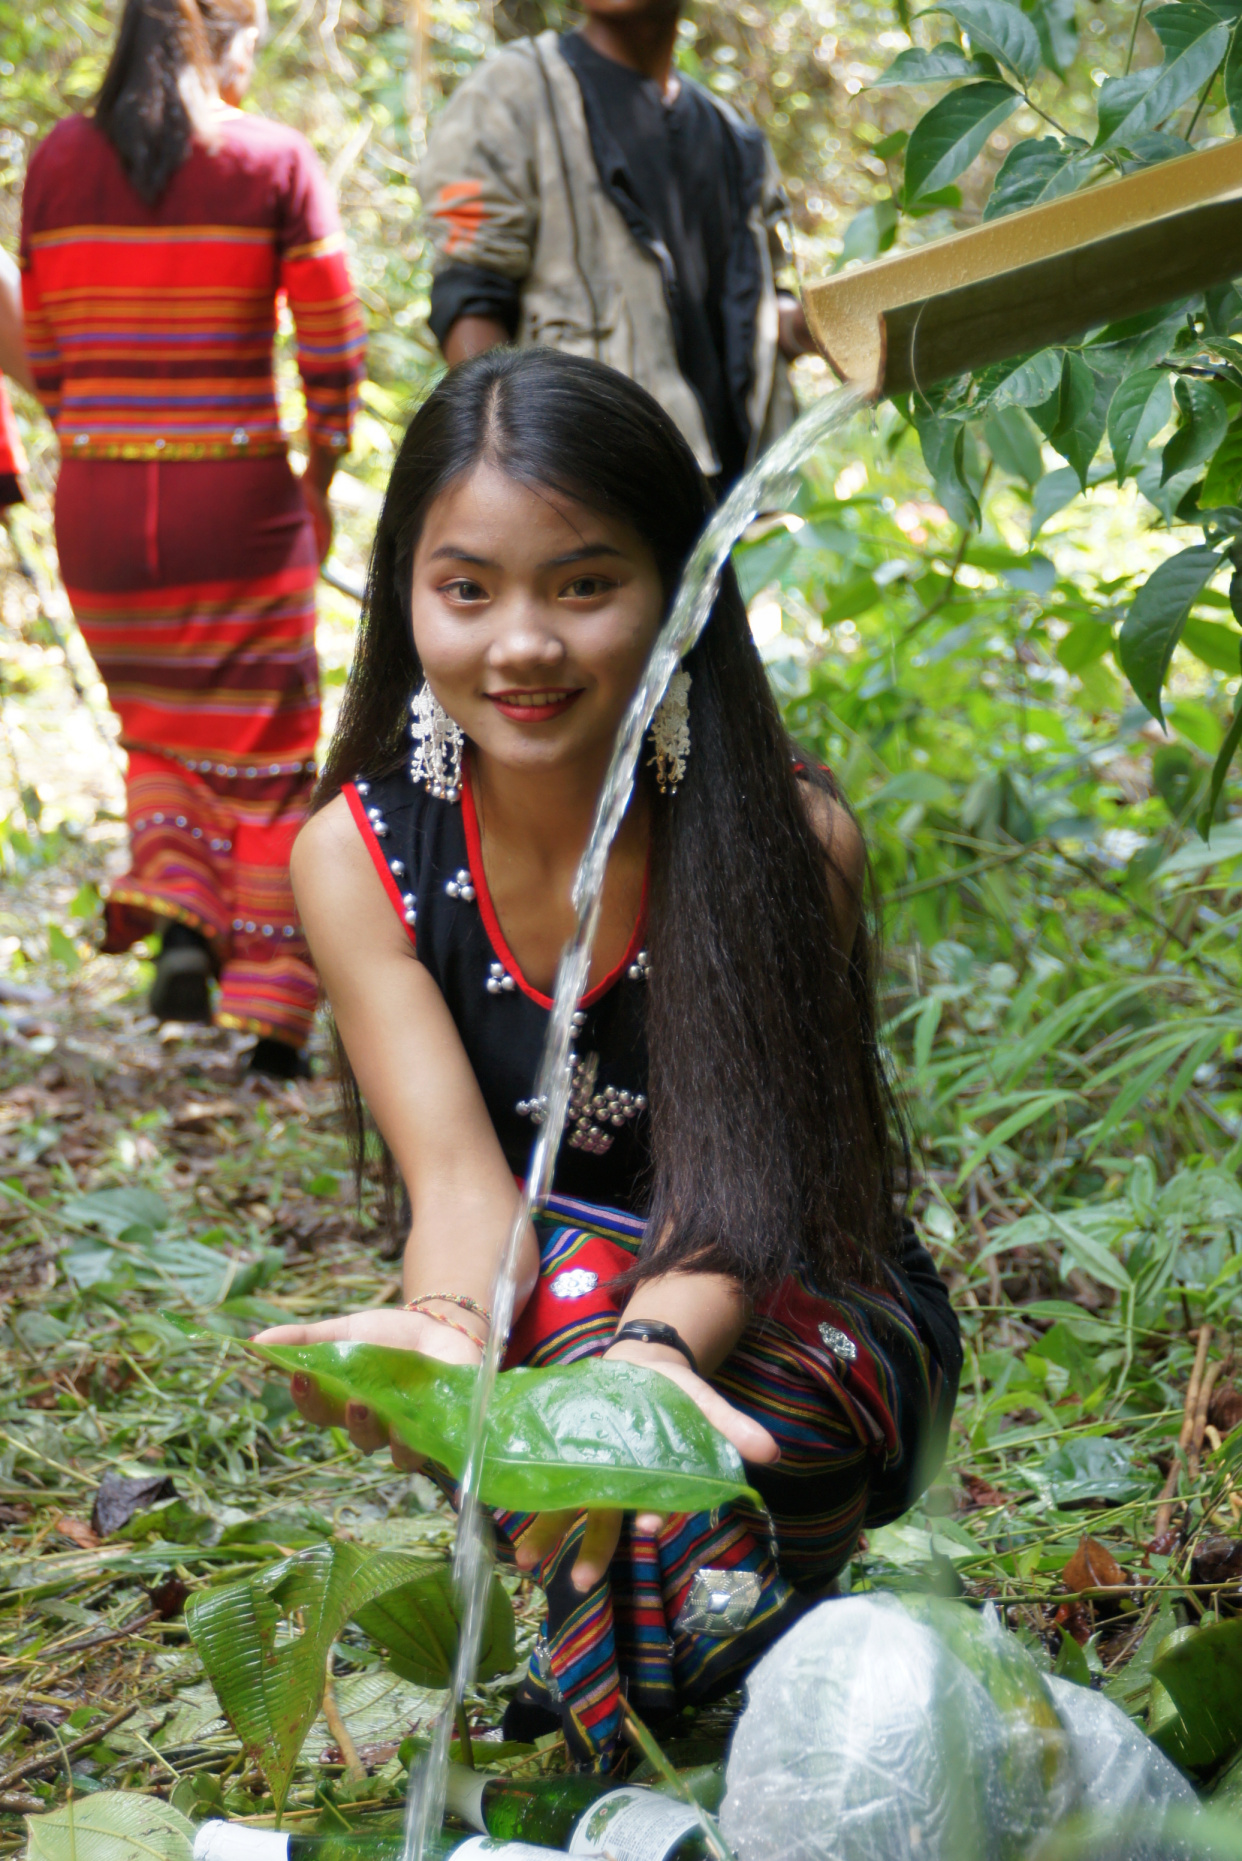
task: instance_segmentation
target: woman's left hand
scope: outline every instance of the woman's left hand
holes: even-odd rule
[[[604,1361],[629,1361],[657,1370],[679,1385],[694,1401],[714,1427],[730,1441],[744,1460],[769,1465],[780,1457],[777,1443],[767,1429],[726,1401],[707,1381],[693,1372],[677,1352],[667,1346],[626,1341],[605,1352]],[[602,1508],[587,1510],[585,1530],[570,1577],[575,1588],[584,1595],[604,1577],[618,1545],[624,1514],[619,1509]],[[581,1511],[568,1510],[536,1514],[515,1549],[518,1568],[533,1571],[569,1534],[584,1515]],[[641,1511],[633,1519],[633,1530],[640,1535],[653,1536],[663,1524],[663,1515]]]

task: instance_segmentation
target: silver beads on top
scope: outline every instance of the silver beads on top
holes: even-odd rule
[[[389,862],[389,868],[394,879],[399,882],[405,879],[406,873],[406,868],[404,862],[399,859],[394,859]]]
[[[466,902],[473,902],[476,897],[476,892],[469,869],[459,869],[453,878],[446,881],[444,889],[448,897]]]
[[[433,694],[425,679],[410,705],[411,719],[410,734],[415,748],[410,763],[410,777],[413,782],[422,784],[433,797],[454,803],[460,800],[464,735]]]
[[[387,837],[390,830],[378,807],[367,808],[367,818],[376,837],[381,839]]]
[[[407,892],[402,897],[402,911],[403,921],[412,929],[416,923],[417,902],[414,894]]]
[[[571,1055],[571,1088],[566,1123],[566,1140],[570,1147],[595,1155],[602,1155],[612,1147],[616,1131],[636,1120],[647,1108],[646,1095],[611,1086],[595,1091],[599,1065],[599,1054],[591,1053],[584,1056]],[[541,1096],[519,1101],[515,1108],[520,1116],[529,1117],[536,1126],[546,1119],[546,1097]]]
[[[489,965],[489,973],[485,983],[486,991],[490,994],[513,993],[516,989],[516,982],[499,961],[492,961]]]
[[[646,949],[641,949],[637,954],[633,963],[629,965],[626,972],[629,980],[637,982],[645,982],[649,979],[651,965],[649,954]]]

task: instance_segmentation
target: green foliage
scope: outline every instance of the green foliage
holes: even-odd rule
[[[489,1439],[478,1488],[485,1503],[519,1511],[604,1506],[672,1512],[707,1509],[749,1492],[739,1457],[688,1395],[666,1377],[638,1365],[592,1361],[508,1371],[498,1379],[489,1412]],[[458,1478],[463,1473],[475,1370],[376,1345],[346,1344],[303,1346],[250,1346],[254,1353],[284,1371],[308,1373],[337,1402],[357,1401],[370,1407],[411,1449],[436,1461]]]
[[[957,523],[978,527],[982,518],[951,429],[964,433],[1004,472],[1015,471],[1005,433],[990,422],[997,408],[1027,407],[1050,444],[1068,463],[1082,492],[1111,476],[1120,485],[1132,477],[1167,527],[1182,522],[1202,525],[1205,542],[1160,566],[1134,596],[1121,638],[1120,662],[1142,702],[1159,721],[1176,642],[1224,552],[1242,547],[1242,452],[1232,424],[1242,390],[1242,350],[1232,337],[1242,305],[1229,289],[1180,303],[1119,329],[1085,334],[1080,343],[930,390],[911,410],[941,501]],[[885,89],[934,81],[954,86],[913,123],[905,153],[905,180],[894,199],[909,212],[976,164],[998,129],[1025,100],[1038,112],[1038,132],[1012,144],[982,201],[985,219],[1032,206],[1188,150],[1193,130],[1227,109],[1238,117],[1242,83],[1236,11],[1197,0],[1179,0],[1148,12],[1145,27],[1161,57],[1133,66],[1138,8],[1123,69],[1094,73],[1095,126],[1085,137],[1054,119],[1050,87],[1069,80],[1075,52],[1073,5],[1025,10],[1010,0],[956,0],[933,11],[951,15],[963,38],[902,51],[879,80]],[[1071,499],[1068,477],[1041,481],[1033,504],[1031,538]],[[1212,808],[1239,741],[1227,731]],[[1101,466],[1097,456],[1106,433],[1112,462]],[[994,62],[992,74],[980,73],[979,60]]]
[[[183,1814],[158,1798],[124,1791],[103,1791],[71,1801],[62,1808],[29,1820],[28,1861],[191,1861],[194,1826]]]
[[[349,1543],[333,1542],[303,1551],[242,1582],[219,1586],[193,1597],[187,1609],[187,1624],[214,1690],[247,1755],[262,1768],[280,1815],[304,1740],[323,1699],[329,1651],[348,1621],[366,1615],[393,1650],[393,1666],[424,1685],[445,1686],[455,1657],[458,1625],[452,1589],[445,1567],[393,1553],[368,1553]],[[513,1659],[512,1608],[504,1591],[493,1580],[490,1645],[483,1647],[480,1679],[508,1669]]]
[[[1206,1771],[1242,1744],[1242,1621],[1237,1618],[1174,1631],[1157,1651],[1151,1669],[1153,1686],[1148,1724],[1152,1738],[1179,1766],[1192,1771]]]

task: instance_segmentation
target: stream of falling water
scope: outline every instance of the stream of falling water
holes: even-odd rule
[[[491,1291],[492,1328],[475,1388],[466,1468],[461,1482],[454,1576],[462,1606],[458,1655],[449,1696],[437,1720],[430,1751],[411,1763],[405,1826],[405,1861],[423,1861],[428,1836],[439,1830],[444,1812],[448,1756],[457,1708],[474,1674],[486,1611],[492,1564],[486,1524],[478,1495],[489,1403],[513,1318],[516,1265],[527,1224],[549,1195],[568,1104],[573,1013],[586,989],[609,852],[629,804],[648,726],[675,669],[698,639],[712,612],[719,580],[735,542],[760,510],[780,507],[792,493],[791,475],[829,433],[844,423],[864,401],[862,391],[847,383],[820,398],[743,476],[705,526],[687,562],[675,598],[622,723],[574,885],[577,929],[561,958],[536,1091],[548,1107],[533,1148],[525,1186]]]

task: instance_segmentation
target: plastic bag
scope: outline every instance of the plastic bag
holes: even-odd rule
[[[1106,1824],[1124,1819],[1128,1829],[1114,1850],[1107,1845],[1097,1851],[1101,1859],[1115,1852],[1120,1861],[1174,1861],[1192,1851],[1151,1833],[1167,1810],[1195,1811],[1199,1801],[1190,1783],[1126,1713],[1098,1692],[1052,1676],[1047,1681],[1058,1714],[1067,1732],[1077,1788],[1076,1811]]]
[[[1004,1710],[938,1633],[910,1616],[894,1598],[880,1596],[828,1601],[801,1619],[767,1654],[746,1683],[748,1703],[734,1734],[719,1824],[742,1861],[1014,1861],[1056,1820],[1070,1798],[1071,1768],[1037,1669],[1014,1639],[995,1629],[1008,1645],[995,1656],[1011,1680]],[[1042,1722],[1028,1725],[1012,1697],[1014,1659],[1029,1666]]]

